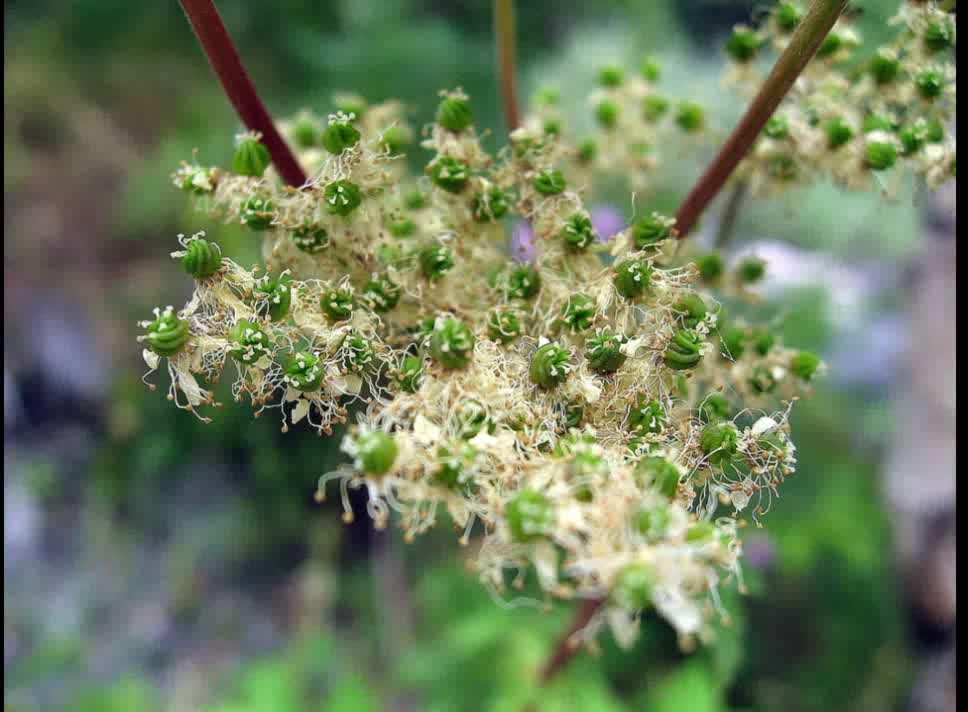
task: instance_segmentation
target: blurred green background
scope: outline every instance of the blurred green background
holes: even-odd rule
[[[748,710],[904,710],[914,664],[892,554],[892,527],[881,501],[880,467],[893,422],[890,369],[859,382],[834,377],[793,412],[800,464],[760,529],[748,532],[747,596],[725,593],[732,621],[713,646],[686,656],[665,623],[650,617],[634,650],[620,653],[606,635],[601,657],[583,655],[553,686],[534,697],[534,673],[571,614],[569,607],[508,609],[493,601],[463,565],[464,552],[446,526],[407,546],[396,533],[373,533],[364,516],[344,527],[335,506],[314,504],[315,480],[338,460],[339,433],[326,440],[302,431],[281,436],[278,423],[226,402],[208,426],[144,388],[135,324],[157,304],[182,304],[192,285],[168,258],[176,234],[205,229],[240,263],[259,259],[252,236],[196,213],[169,181],[171,170],[196,149],[202,161],[227,165],[238,125],[176,3],[18,0],[5,2],[4,177],[5,575],[5,710],[292,712],[304,710],[519,710],[531,700],[538,710],[744,711]],[[501,133],[488,2],[438,0],[225,2],[218,5],[269,108],[282,117],[306,106],[326,113],[334,91],[351,90],[373,101],[395,97],[412,106],[415,127],[431,119],[437,90],[459,85],[472,95],[479,126]],[[578,115],[600,64],[656,53],[665,61],[663,84],[672,96],[695,96],[710,107],[723,134],[740,111],[738,101],[719,86],[720,39],[762,4],[708,0],[518,2],[522,94],[547,81],[560,85],[565,106]],[[912,200],[886,201],[879,195],[846,195],[822,184],[790,197],[746,206],[736,242],[765,238],[816,257],[821,277],[846,263],[889,267],[916,250],[918,213]],[[780,318],[786,344],[818,350],[836,366],[839,340],[898,310],[892,283],[839,270],[837,283],[779,285],[767,316]],[[653,194],[636,198],[660,208],[674,206],[703,165],[686,159],[666,162]],[[859,29],[876,44],[895,1],[864,2]],[[595,199],[630,212],[625,189],[606,187]]]

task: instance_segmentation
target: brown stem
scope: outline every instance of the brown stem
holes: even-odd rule
[[[514,4],[513,0],[495,0],[494,7],[494,14],[496,45],[499,78],[504,112],[508,133],[514,131],[520,124],[517,96],[515,64],[515,56],[516,34]]]
[[[560,670],[564,668],[579,651],[580,647],[572,638],[574,634],[583,629],[590,621],[594,615],[605,603],[605,598],[584,599],[577,609],[573,621],[565,633],[559,640],[552,654],[545,663],[540,675],[540,683],[544,684],[551,680]]]
[[[739,122],[712,162],[683,202],[676,215],[676,228],[681,239],[691,231],[700,215],[721,189],[735,168],[746,155],[766,123],[815,53],[847,4],[847,0],[814,0],[808,12],[798,26],[789,44],[778,59],[771,72]]]
[[[276,129],[271,117],[256,91],[254,84],[243,66],[237,51],[212,0],[179,0],[210,63],[241,120],[251,130],[259,133],[281,178],[289,185],[298,188],[307,182],[306,176],[290,149]]]

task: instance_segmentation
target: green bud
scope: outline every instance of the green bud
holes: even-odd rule
[[[488,335],[491,340],[504,344],[508,344],[518,337],[523,332],[520,321],[515,312],[499,310],[494,310],[490,312],[488,320]]]
[[[264,356],[269,355],[271,342],[268,334],[261,328],[257,322],[253,322],[246,319],[240,319],[230,332],[230,339],[235,345],[227,353],[239,363],[248,364],[254,364]]]
[[[540,275],[536,269],[532,266],[527,264],[522,264],[512,268],[507,278],[505,289],[506,293],[509,298],[531,299],[539,292],[541,284],[540,279]]]
[[[862,128],[864,133],[870,133],[874,131],[879,131],[892,132],[896,127],[896,123],[891,117],[882,113],[872,112],[865,115]]]
[[[430,339],[430,352],[433,359],[446,369],[464,368],[468,363],[472,355],[475,343],[474,335],[464,323],[457,319],[449,317],[435,319]]]
[[[612,129],[617,125],[619,113],[619,107],[617,103],[609,99],[603,99],[595,106],[595,117],[600,126],[605,129]]]
[[[318,391],[324,376],[324,371],[319,364],[319,358],[311,352],[301,351],[295,353],[291,358],[285,368],[285,381],[293,389],[304,392]]]
[[[428,166],[428,170],[432,183],[446,191],[455,194],[461,193],[469,182],[469,169],[466,163],[451,156],[444,155],[439,157]]]
[[[240,222],[251,229],[261,231],[270,228],[276,216],[274,203],[269,197],[257,194],[249,197],[241,203],[240,214]]]
[[[656,575],[651,565],[643,562],[636,562],[627,565],[623,568],[617,578],[612,594],[617,604],[625,609],[636,610],[648,608],[652,602],[653,591],[656,584]]]
[[[832,150],[836,150],[849,142],[854,137],[854,130],[846,120],[841,117],[835,117],[828,120],[825,126],[825,130],[827,137],[827,145]]]
[[[515,493],[508,502],[505,514],[512,538],[516,543],[527,543],[543,538],[551,534],[555,523],[555,515],[553,503],[547,496],[535,490],[528,488],[524,488]]]
[[[617,292],[622,296],[628,299],[636,299],[646,293],[651,284],[652,268],[648,261],[638,258],[630,258],[619,263],[615,268],[615,276],[612,281]]]
[[[640,66],[640,72],[645,79],[650,82],[656,82],[660,79],[661,73],[661,64],[657,58],[653,56],[649,56],[645,58]]]
[[[645,395],[639,394],[628,412],[626,422],[629,429],[639,434],[650,433],[658,433],[663,430],[667,417],[664,408],[658,400],[649,398]]]
[[[656,123],[667,113],[670,106],[669,100],[662,96],[655,94],[649,94],[643,100],[642,107],[644,120],[649,123]]]
[[[912,155],[921,150],[927,141],[928,129],[927,123],[923,118],[919,118],[912,123],[901,128],[898,135],[904,155]]]
[[[927,118],[927,139],[929,143],[939,143],[943,142],[945,135],[945,129],[941,121],[936,117]]]
[[[871,58],[869,66],[869,72],[877,84],[886,84],[892,82],[897,78],[900,68],[900,63],[896,55],[889,50],[881,49]]]
[[[411,393],[415,393],[419,388],[423,375],[423,360],[417,356],[412,354],[406,354],[402,359],[399,371],[399,380],[401,389],[406,392]]]
[[[330,118],[327,128],[323,131],[321,142],[324,148],[329,152],[335,155],[340,155],[344,151],[356,145],[361,137],[360,131],[355,127],[347,116],[338,114]]]
[[[567,186],[567,182],[561,172],[556,169],[549,169],[538,172],[532,180],[532,185],[536,191],[544,195],[556,195],[562,193]]]
[[[359,372],[372,363],[375,357],[374,351],[368,341],[362,335],[352,332],[345,336],[340,346],[340,357],[343,367],[350,371]]]
[[[468,399],[459,404],[454,414],[454,420],[456,432],[459,437],[466,440],[472,439],[485,429],[490,433],[494,432],[495,424],[489,416],[486,408],[481,402],[475,399]]]
[[[766,268],[766,262],[759,258],[751,256],[742,259],[736,267],[736,273],[740,280],[745,283],[750,284],[760,281],[765,276]]]
[[[266,275],[257,283],[256,291],[259,298],[258,307],[259,316],[267,317],[274,322],[281,321],[289,315],[291,304],[291,278],[289,274],[282,274],[277,277]]]
[[[187,322],[179,318],[172,307],[167,307],[165,310],[155,310],[156,319],[142,325],[145,331],[144,342],[149,350],[161,356],[172,357],[185,347],[191,336]]]
[[[196,164],[183,163],[176,171],[173,177],[174,185],[183,191],[198,195],[208,194],[214,191],[217,173],[217,168],[205,168]]]
[[[708,540],[712,538],[715,532],[715,525],[711,522],[707,520],[700,520],[693,523],[687,530],[685,538],[687,542],[695,542]]]
[[[577,401],[569,401],[565,406],[565,426],[567,430],[580,428],[584,415],[584,407],[582,403]]]
[[[438,243],[434,243],[426,246],[419,251],[419,262],[422,274],[428,279],[432,281],[437,281],[453,268],[455,263],[453,255],[450,249],[443,245]]]
[[[931,52],[939,52],[954,46],[955,30],[954,23],[947,18],[930,21],[924,29],[923,39],[923,43],[926,49]]]
[[[508,194],[504,189],[495,186],[482,193],[477,193],[472,200],[472,211],[475,221],[483,223],[502,219],[508,212],[510,207]]]
[[[596,311],[596,304],[594,299],[587,294],[579,293],[569,297],[561,313],[562,322],[574,333],[588,329],[594,320]]]
[[[674,307],[680,321],[685,328],[690,329],[694,329],[700,322],[704,320],[708,312],[706,304],[702,297],[698,293],[692,292],[688,292],[681,297],[676,303]]]
[[[745,329],[733,326],[724,326],[719,329],[720,343],[720,352],[723,357],[735,361],[740,359],[745,351],[745,343],[747,338],[747,334]]]
[[[570,370],[570,364],[571,354],[559,345],[552,342],[539,347],[532,355],[529,370],[530,381],[542,388],[549,389],[562,383],[567,377]]]
[[[655,245],[671,237],[674,220],[654,211],[651,215],[636,220],[632,226],[631,234],[637,248],[641,250]]]
[[[254,177],[262,177],[270,162],[270,156],[267,147],[251,134],[243,134],[239,139],[232,160],[232,168],[234,172],[240,175]]]
[[[635,478],[641,486],[652,487],[663,496],[669,499],[675,498],[681,474],[678,467],[672,462],[664,457],[658,456],[645,455],[636,462],[634,469]]]
[[[800,351],[792,357],[790,365],[791,371],[799,378],[804,381],[810,381],[816,373],[820,364],[820,358],[816,353],[805,351]]]
[[[407,209],[414,211],[419,210],[425,207],[427,203],[426,195],[418,189],[416,189],[407,193],[404,197],[404,204]]]
[[[895,165],[897,158],[897,149],[895,145],[892,141],[880,141],[875,140],[868,141],[865,147],[865,165],[872,170],[877,171],[887,170]]]
[[[769,157],[767,165],[767,174],[778,180],[787,181],[794,180],[798,174],[798,166],[794,158],[785,154],[780,154]]]
[[[763,131],[767,137],[776,140],[782,140],[789,137],[789,122],[786,116],[778,114],[769,118]]]
[[[567,248],[573,251],[583,251],[595,241],[595,234],[592,222],[589,216],[583,212],[576,212],[569,217],[560,233],[560,237]]]
[[[603,86],[609,88],[614,88],[620,86],[624,79],[624,71],[622,67],[614,64],[602,66],[599,70],[599,83]]]
[[[588,163],[594,160],[597,153],[597,145],[594,140],[589,138],[584,140],[578,144],[577,151],[578,160],[583,163]]]
[[[290,134],[295,144],[300,148],[305,149],[315,147],[320,139],[320,130],[317,121],[310,113],[303,111],[296,116],[291,125]]]
[[[391,235],[400,238],[408,237],[414,234],[417,229],[416,223],[412,219],[404,217],[398,217],[387,221],[387,228]]]
[[[713,284],[717,282],[723,274],[724,268],[723,258],[719,252],[709,252],[695,257],[694,261],[699,272],[702,281],[709,284]]]
[[[330,320],[334,322],[339,322],[348,320],[352,315],[355,304],[355,299],[353,293],[350,289],[337,287],[329,290],[323,293],[320,298],[320,307]]]
[[[439,105],[436,115],[436,122],[445,129],[455,132],[460,132],[469,127],[473,120],[470,103],[467,97],[459,94],[445,96]]]
[[[363,296],[363,300],[372,311],[379,313],[385,313],[393,309],[399,302],[403,289],[383,274],[373,274],[365,286]]]
[[[625,362],[628,358],[621,350],[622,346],[629,340],[623,335],[615,334],[606,329],[599,329],[596,334],[588,339],[585,344],[585,356],[592,371],[602,374],[615,373]]]
[[[802,7],[796,2],[786,0],[778,4],[774,10],[774,16],[777,26],[782,33],[789,34],[798,26],[804,15]]]
[[[681,130],[691,133],[699,131],[703,129],[705,124],[705,110],[699,103],[687,100],[680,103],[674,120]]]
[[[644,508],[639,509],[635,516],[635,529],[649,541],[654,542],[661,541],[665,536],[670,522],[668,512],[665,507],[659,506],[658,507]]]
[[[328,247],[330,242],[328,232],[325,227],[315,224],[305,224],[297,227],[291,231],[290,235],[293,242],[298,249],[309,254],[316,254]]]
[[[384,150],[388,152],[392,155],[401,155],[411,143],[413,139],[412,132],[400,125],[393,125],[384,129],[380,136],[380,144]]]
[[[365,98],[356,94],[343,93],[334,95],[333,99],[336,112],[341,113],[351,118],[350,120],[359,121],[367,110],[367,102]]]
[[[762,356],[767,355],[775,343],[775,339],[772,333],[767,328],[755,328],[751,330],[749,340],[755,352]]]
[[[739,431],[731,422],[721,422],[707,424],[700,436],[700,446],[702,451],[706,456],[706,461],[713,466],[724,466],[730,463],[738,451]]]
[[[940,70],[932,69],[925,69],[918,73],[915,79],[915,83],[922,98],[929,101],[938,98],[942,94],[944,87],[944,75]]]
[[[355,454],[358,465],[365,474],[373,476],[381,476],[387,474],[392,468],[398,454],[398,447],[395,440],[390,434],[380,431],[361,433],[355,438]]]
[[[700,420],[705,423],[716,423],[730,419],[731,410],[727,398],[721,393],[714,392],[707,395],[699,407],[698,411]]]
[[[560,92],[557,87],[545,85],[538,88],[532,97],[532,102],[538,105],[543,106],[550,107],[558,105],[560,98]]]
[[[700,350],[702,342],[698,334],[690,329],[682,329],[677,331],[668,345],[664,353],[664,364],[672,370],[688,370],[697,366],[702,357]]]
[[[470,470],[475,463],[477,456],[477,449],[468,442],[460,442],[452,445],[439,445],[437,452],[438,465],[433,475],[434,482],[448,489],[456,490],[465,495],[471,494],[473,490],[473,483]]]
[[[324,191],[324,201],[328,212],[337,216],[347,217],[362,204],[362,192],[356,184],[346,180],[337,180],[327,185]]]
[[[763,42],[754,30],[746,27],[737,27],[728,39],[725,46],[727,54],[734,60],[741,63],[746,63],[753,59]]]
[[[197,279],[204,279],[217,273],[221,267],[221,251],[218,245],[201,238],[194,238],[187,242],[185,249],[186,254],[181,257],[181,265],[185,271]]]
[[[817,56],[823,58],[829,57],[837,53],[845,44],[845,40],[842,34],[835,30],[831,30],[823,40],[817,52]]]
[[[750,386],[755,393],[762,394],[766,394],[772,392],[776,386],[776,381],[770,368],[763,364],[758,364],[753,367],[750,377]]]

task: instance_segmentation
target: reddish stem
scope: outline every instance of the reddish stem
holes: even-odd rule
[[[494,9],[496,48],[498,60],[498,71],[504,112],[508,133],[513,132],[520,124],[519,110],[517,96],[515,62],[516,30],[514,5],[513,0],[495,0]]]
[[[197,37],[224,89],[240,118],[249,129],[260,133],[278,173],[288,185],[299,188],[307,182],[306,176],[290,149],[277,130],[252,81],[241,62],[239,55],[212,0],[179,0]]]
[[[540,683],[544,684],[551,680],[561,669],[565,667],[578,652],[581,646],[571,639],[573,635],[584,628],[590,621],[594,615],[605,603],[605,598],[584,599],[576,610],[572,623],[559,640],[551,656],[546,662],[540,674]]]

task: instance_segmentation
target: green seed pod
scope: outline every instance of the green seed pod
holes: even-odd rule
[[[402,359],[399,371],[399,380],[401,389],[406,392],[411,393],[415,393],[419,388],[423,375],[423,360],[417,356],[412,354],[406,354]]]
[[[260,195],[253,195],[242,202],[240,210],[240,222],[251,229],[262,231],[271,227],[276,215],[274,203],[269,197]]]
[[[285,382],[293,389],[304,392],[318,391],[324,376],[324,371],[319,364],[319,358],[311,352],[301,351],[295,353],[291,358],[285,368]]]
[[[330,239],[326,228],[317,224],[305,224],[299,226],[292,230],[290,234],[293,242],[297,248],[309,254],[316,254],[322,251],[329,246]]]
[[[427,206],[427,196],[417,188],[405,194],[404,199],[404,205],[408,210],[417,211]]]
[[[577,501],[588,502],[593,501],[593,490],[587,482],[592,479],[602,479],[608,476],[609,464],[603,456],[594,436],[586,433],[578,433],[570,432],[558,440],[553,451],[555,457],[567,459],[567,473],[570,481],[577,481],[577,486],[574,493]]]
[[[618,605],[625,609],[634,610],[644,609],[651,606],[653,593],[657,578],[654,570],[651,565],[644,562],[636,562],[627,565],[622,569],[617,578],[612,593],[613,597]]]
[[[313,115],[305,111],[298,114],[293,121],[290,128],[290,135],[293,141],[299,148],[306,149],[316,146],[320,139],[321,132],[318,123]]]
[[[356,184],[346,180],[337,180],[327,185],[324,191],[324,202],[329,213],[343,217],[347,217],[361,205],[363,197],[360,189]]]
[[[785,34],[789,34],[798,26],[804,15],[804,11],[798,3],[787,0],[778,4],[774,9],[774,17],[777,26],[780,31]]]
[[[625,363],[627,357],[620,348],[629,340],[623,335],[615,334],[606,329],[599,329],[596,334],[588,339],[585,344],[585,356],[592,371],[602,374],[614,373]]]
[[[472,110],[468,98],[460,94],[452,94],[444,97],[437,109],[436,118],[436,123],[449,131],[460,132],[469,127],[473,120]]]
[[[323,131],[321,142],[324,148],[330,153],[338,155],[357,144],[361,137],[360,131],[355,127],[346,115],[338,114],[330,118],[327,128]]]
[[[922,38],[924,46],[929,52],[939,52],[954,46],[955,32],[954,23],[947,18],[930,21],[925,27]]]
[[[370,309],[377,313],[385,313],[395,308],[399,301],[403,290],[384,274],[373,274],[364,289],[363,300]]]
[[[569,250],[576,251],[580,251],[584,250],[594,242],[596,237],[591,219],[585,212],[575,212],[567,220],[564,227],[559,234],[562,241]]]
[[[510,207],[508,194],[504,189],[495,186],[490,188],[485,192],[477,193],[472,200],[472,213],[475,220],[482,223],[495,221],[501,219],[507,214]]]
[[[564,382],[570,371],[570,365],[571,353],[554,342],[539,347],[531,357],[529,372],[530,380],[541,388],[548,389],[553,388]]]
[[[753,391],[758,394],[766,394],[772,392],[776,386],[776,380],[773,375],[771,369],[767,366],[762,364],[758,364],[753,367],[750,378],[750,385]]]
[[[614,88],[620,86],[624,79],[624,71],[622,67],[614,64],[610,64],[604,66],[599,69],[599,83],[603,86],[609,88]]]
[[[728,55],[735,61],[741,63],[746,63],[752,60],[757,53],[762,43],[761,39],[756,32],[749,28],[745,27],[736,27],[726,42],[725,49]]]
[[[705,124],[705,110],[699,103],[687,100],[680,103],[676,111],[675,121],[678,127],[682,130],[689,133],[697,132],[703,129]]]
[[[490,417],[486,408],[481,402],[475,399],[468,399],[459,404],[454,414],[453,419],[457,436],[465,440],[472,439],[485,429],[489,433],[493,433],[496,425]]]
[[[706,304],[702,297],[698,293],[692,292],[688,292],[681,297],[676,303],[674,308],[677,313],[677,317],[684,327],[688,329],[694,329],[700,322],[704,320],[708,312]]]
[[[544,195],[556,195],[561,193],[567,188],[567,183],[564,177],[560,171],[556,169],[547,169],[537,173],[532,180],[532,184],[535,190]]]
[[[688,329],[681,329],[675,334],[664,352],[664,364],[672,370],[686,370],[694,368],[698,364],[702,357],[700,350],[702,342],[700,337],[695,331]]]
[[[896,123],[893,118],[885,114],[877,112],[872,112],[865,115],[862,127],[864,133],[870,133],[876,131],[892,132],[896,127]]]
[[[291,303],[291,278],[289,274],[282,274],[277,277],[266,275],[260,280],[256,289],[259,298],[258,312],[261,317],[267,317],[274,322],[284,320],[289,314]]]
[[[254,177],[261,177],[270,163],[270,155],[267,147],[251,134],[243,134],[239,139],[232,160],[232,170],[239,175]]]
[[[345,321],[351,318],[355,305],[355,300],[353,291],[347,288],[337,287],[324,292],[320,297],[320,306],[322,310],[333,323],[338,322]]]
[[[659,506],[658,507],[640,508],[636,514],[634,521],[636,530],[650,542],[657,542],[662,540],[665,536],[670,523],[668,511],[665,507]]]
[[[340,347],[340,357],[343,367],[350,371],[358,372],[363,370],[372,363],[375,357],[374,351],[368,341],[361,335],[352,331],[344,339]]]
[[[655,245],[671,237],[674,220],[654,211],[650,216],[641,218],[633,223],[631,233],[636,247],[641,250]]]
[[[155,310],[156,318],[143,326],[145,333],[144,342],[149,350],[160,356],[171,357],[181,351],[187,343],[191,336],[187,322],[178,318],[172,306],[162,310]]]
[[[766,356],[772,348],[775,342],[773,334],[767,328],[755,328],[750,331],[749,341],[756,353],[761,356]]]
[[[882,141],[872,140],[867,142],[865,149],[865,165],[873,171],[881,171],[889,169],[895,165],[897,158],[897,148],[893,142],[889,140]]]
[[[447,155],[439,157],[428,166],[428,170],[432,183],[450,193],[457,194],[464,190],[469,180],[469,168],[465,162]]]
[[[400,125],[394,125],[386,128],[380,135],[380,144],[383,149],[391,155],[399,155],[403,154],[408,146],[412,143],[413,139],[412,132]]]
[[[828,149],[835,150],[847,144],[854,137],[854,130],[843,117],[832,117],[825,125]]]
[[[817,56],[823,58],[830,57],[838,52],[845,44],[845,40],[842,34],[834,29],[827,34],[817,51]]]
[[[606,130],[614,128],[618,124],[619,111],[619,107],[617,103],[609,99],[603,99],[595,106],[595,117],[600,126]]]
[[[731,422],[708,423],[700,435],[700,448],[706,456],[706,461],[713,466],[724,466],[730,463],[738,451],[739,431]]]
[[[745,351],[745,343],[747,339],[747,333],[745,329],[733,326],[724,326],[719,329],[720,345],[720,353],[724,358],[735,361],[740,359]]]
[[[468,442],[459,442],[452,445],[440,445],[437,450],[437,467],[433,474],[434,482],[448,489],[455,490],[469,496],[473,491],[474,486],[470,471],[477,459],[477,449]]]
[[[700,420],[705,423],[716,423],[730,419],[731,411],[727,398],[721,393],[714,392],[707,395],[699,407],[698,412]]]
[[[724,272],[724,264],[722,256],[719,252],[710,252],[695,256],[694,261],[699,272],[701,280],[708,284],[716,284]]]
[[[687,542],[696,542],[710,540],[715,533],[716,529],[714,524],[707,520],[700,520],[695,522],[687,529],[685,538]]]
[[[561,321],[574,333],[588,329],[594,320],[596,311],[596,304],[594,299],[587,294],[579,293],[569,297],[561,313]]]
[[[670,106],[669,100],[662,96],[655,94],[651,94],[644,97],[642,105],[643,117],[646,122],[651,124],[659,121],[662,117],[666,115]]]
[[[736,273],[739,279],[746,284],[750,284],[758,282],[765,276],[766,268],[766,262],[759,258],[751,256],[745,258],[740,261],[736,268]]]
[[[619,263],[615,268],[615,276],[612,281],[617,292],[623,297],[630,299],[636,299],[645,294],[651,285],[652,267],[648,261],[638,258],[630,258]]]
[[[672,462],[665,457],[645,455],[636,462],[634,469],[634,476],[640,486],[653,488],[664,497],[671,499],[675,497],[681,475],[679,468]]]
[[[404,217],[392,219],[387,222],[387,228],[391,235],[400,238],[408,237],[414,234],[417,229],[416,223],[412,220]]]
[[[810,381],[816,373],[820,364],[820,359],[818,355],[812,352],[804,351],[800,351],[792,357],[790,365],[791,371],[799,378],[804,381]]]
[[[464,368],[468,363],[472,355],[475,343],[475,337],[469,328],[458,319],[447,317],[436,319],[430,337],[430,352],[433,359],[446,369]]]
[[[422,274],[428,279],[432,281],[437,281],[452,269],[455,265],[453,254],[449,248],[439,243],[427,245],[420,250],[418,257]]]
[[[943,93],[944,87],[944,75],[940,70],[934,69],[925,69],[918,73],[915,79],[915,83],[922,98],[929,101],[936,99]]]
[[[396,441],[390,434],[380,431],[373,431],[357,435],[354,442],[355,456],[358,467],[367,475],[380,476],[387,474],[392,468],[398,454],[398,447]]]
[[[904,155],[909,156],[915,154],[923,148],[927,141],[928,130],[927,123],[923,118],[918,118],[913,123],[901,128],[898,137],[902,145],[902,151]]]
[[[667,418],[665,410],[660,402],[643,394],[639,394],[628,412],[626,422],[627,426],[632,432],[640,434],[651,433],[659,433],[664,429]]]
[[[197,279],[204,279],[217,273],[221,267],[221,251],[218,245],[201,238],[194,238],[186,243],[185,252],[181,259],[181,265],[185,271]]]
[[[527,543],[543,538],[551,534],[555,523],[555,515],[553,502],[545,495],[535,490],[528,488],[524,488],[515,493],[507,503],[505,515],[512,539],[518,543]]]
[[[577,147],[577,157],[580,162],[585,163],[589,163],[593,161],[597,154],[597,145],[594,139],[587,138],[580,142]]]
[[[653,56],[647,56],[640,65],[640,74],[649,82],[657,82],[661,76],[661,64],[657,58]]]
[[[945,128],[941,121],[936,117],[927,118],[927,141],[930,143],[942,143],[945,137]]]
[[[227,351],[234,360],[244,364],[254,364],[264,356],[269,355],[271,341],[269,335],[261,328],[257,322],[253,322],[246,319],[240,319],[230,332],[230,340],[237,345]]]
[[[895,53],[889,50],[881,49],[871,58],[869,66],[869,71],[875,82],[882,85],[893,82],[897,78],[900,68],[900,63]]]
[[[530,299],[537,295],[541,287],[540,274],[533,266],[526,264],[514,266],[510,272],[507,278],[505,289],[508,298]]]
[[[764,127],[763,132],[768,138],[776,140],[782,140],[789,137],[789,122],[786,116],[778,114],[770,117]]]
[[[490,312],[488,320],[488,336],[493,341],[505,344],[510,343],[522,333],[522,329],[520,321],[517,315],[510,311],[498,310],[494,310]]]

